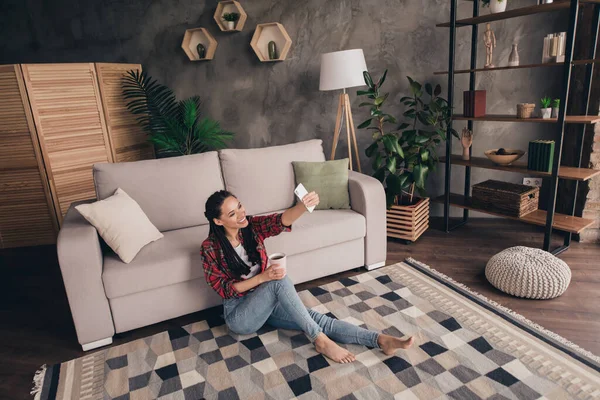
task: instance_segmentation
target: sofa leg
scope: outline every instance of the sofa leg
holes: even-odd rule
[[[385,266],[385,261],[381,261],[383,262],[376,263],[369,265],[366,266],[366,269],[370,271]]]
[[[90,343],[84,344],[82,346],[83,351],[87,351],[112,344],[114,338],[110,337],[108,338],[107,338],[96,341]]]

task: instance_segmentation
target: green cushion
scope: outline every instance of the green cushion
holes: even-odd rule
[[[345,159],[321,162],[292,162],[295,174],[296,185],[302,183],[308,192],[314,191],[319,195],[320,203],[315,209],[317,210],[336,209],[350,209],[350,203],[348,185],[348,171],[349,159]]]

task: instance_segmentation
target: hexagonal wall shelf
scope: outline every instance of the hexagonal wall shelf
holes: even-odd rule
[[[276,22],[272,23],[257,24],[255,32],[251,41],[251,46],[261,62],[265,62],[282,61],[286,59],[288,53],[292,43],[292,41],[282,24]],[[278,55],[278,59],[269,59],[268,44],[271,40],[275,42]]]
[[[212,60],[214,56],[217,46],[217,42],[211,34],[204,28],[195,28],[186,30],[184,36],[181,46],[191,61],[195,61]],[[198,53],[197,46],[199,43],[203,44],[206,50],[205,58],[200,58]]]
[[[214,18],[219,27],[221,31],[228,32],[238,32],[242,30],[247,19],[247,15],[242,7],[238,1],[232,0],[228,0],[226,1],[221,1],[219,2],[215,13]],[[226,20],[225,22],[222,17],[224,13],[230,13],[235,12],[240,15],[238,21],[236,21],[233,29],[228,29]]]

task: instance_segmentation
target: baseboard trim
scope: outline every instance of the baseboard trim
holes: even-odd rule
[[[385,266],[385,261],[381,261],[383,262],[376,263],[369,265],[366,266],[366,269],[369,271]]]
[[[114,338],[110,337],[108,338],[107,338],[96,341],[82,345],[82,347],[83,351],[87,351],[91,350],[108,345],[112,344]]]

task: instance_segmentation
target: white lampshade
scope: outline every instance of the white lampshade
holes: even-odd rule
[[[321,54],[321,59],[320,82],[319,90],[323,91],[336,90],[365,85],[363,73],[367,68],[362,48]]]

